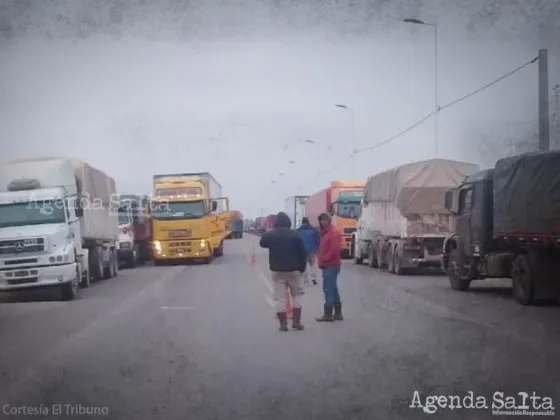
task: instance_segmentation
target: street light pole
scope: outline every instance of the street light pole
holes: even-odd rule
[[[336,104],[335,107],[341,108],[346,110],[350,112],[351,114],[351,123],[352,137],[353,147],[354,145],[353,152],[355,153],[358,151],[357,144],[356,126],[355,121],[355,111],[354,109],[342,104]]]
[[[418,19],[405,19],[402,21],[406,23],[422,25],[432,27],[434,31],[434,143],[435,153],[436,157],[439,157],[439,94],[438,89],[439,85],[438,52],[438,29],[436,24],[427,23]]]

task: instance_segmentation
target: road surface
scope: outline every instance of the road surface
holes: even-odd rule
[[[560,406],[560,313],[557,307],[522,307],[512,300],[509,288],[486,288],[466,293],[451,291],[444,276],[395,276],[348,262],[344,264],[340,280],[345,319],[343,323],[319,324],[313,320],[322,310],[321,286],[307,286],[303,319],[306,331],[279,333],[274,315],[266,254],[258,248],[255,236],[226,242],[225,255],[209,266],[141,267],[120,272],[119,277],[98,283],[82,291],[80,299],[71,302],[45,301],[14,302],[6,296],[0,306],[0,392],[1,418],[26,418],[25,409],[42,413],[28,418],[73,418],[197,420],[275,419],[382,419],[451,418],[478,419],[492,418],[491,409],[440,409],[433,415],[425,414],[421,408],[409,408],[416,390],[422,399],[430,395],[467,395],[468,391],[486,398],[489,405],[496,390],[512,396],[519,390],[550,397]],[[256,265],[250,265],[251,250],[257,249]],[[94,417],[82,415],[86,409],[101,415]]]

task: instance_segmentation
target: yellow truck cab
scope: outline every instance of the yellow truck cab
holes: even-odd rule
[[[201,259],[207,264],[211,262],[214,256],[222,256],[224,240],[231,232],[231,215],[228,198],[221,197],[222,191],[221,186],[209,172],[199,173],[170,174],[153,176],[152,218],[153,250],[154,265],[160,265],[172,261],[193,259]]]

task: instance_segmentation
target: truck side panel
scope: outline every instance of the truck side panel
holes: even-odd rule
[[[318,216],[322,213],[326,213],[328,209],[328,205],[330,198],[330,188],[326,188],[308,197],[306,201],[305,210],[305,214],[309,219],[312,226],[318,227]]]

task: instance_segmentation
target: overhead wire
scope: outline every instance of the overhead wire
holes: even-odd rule
[[[376,149],[394,141],[421,125],[442,110],[450,108],[483,91],[520,71],[526,67],[538,61],[538,56],[537,56],[508,72],[486,84],[444,105],[440,106],[435,110],[431,112],[399,132],[379,142],[369,146],[355,150],[339,162],[332,166],[324,170],[318,172],[315,177],[307,181],[305,184],[315,181],[324,175],[340,168],[357,155],[369,151]],[[273,181],[266,184],[257,197],[278,182]],[[304,184],[299,184],[295,189],[295,195]]]

